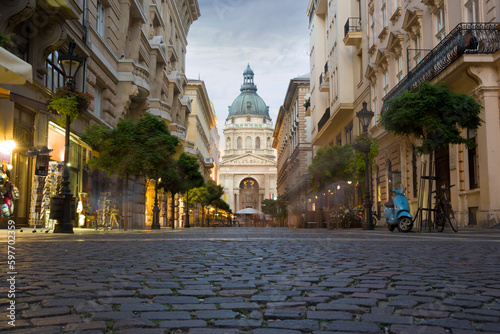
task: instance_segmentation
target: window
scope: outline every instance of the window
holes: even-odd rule
[[[250,122],[251,120],[251,118],[249,117],[247,117],[247,121]]]
[[[374,113],[375,120],[374,118],[375,123],[376,125],[378,113],[377,94],[377,89],[376,85],[373,85],[372,90],[372,110]]]
[[[469,183],[470,189],[474,189],[478,187],[479,186],[478,182],[479,178],[478,173],[478,166],[476,146],[472,148],[468,149],[468,156],[469,178]],[[474,130],[469,129],[468,131],[467,138],[476,142],[476,131]]]
[[[237,139],[237,149],[242,149],[242,139],[243,138],[239,137]]]
[[[478,22],[479,20],[478,0],[470,0],[465,3],[466,10],[466,18],[467,22],[472,22],[470,23]]]
[[[413,59],[414,61],[414,66],[416,66],[421,61],[422,57],[421,58],[420,43],[420,36],[418,35],[417,34],[413,40],[414,46],[415,51]]]
[[[382,26],[384,29],[387,25],[387,11],[386,0],[382,0],[382,9],[381,7],[382,13]]]
[[[371,15],[371,45],[375,44],[375,17],[373,13]]]
[[[249,136],[246,137],[245,147],[246,149],[250,149],[252,145],[252,138]]]
[[[383,86],[383,92],[384,96],[388,94],[389,90],[389,78],[388,71],[385,71],[383,74],[384,79]]]
[[[97,21],[96,26],[97,33],[102,37],[104,37],[105,25],[105,9],[100,1],[97,1],[97,13],[96,17]]]
[[[444,11],[444,7],[445,6],[441,7],[436,15],[436,31],[437,29],[436,37],[438,40],[438,42],[442,41],[445,37],[446,32],[445,31]]]
[[[256,137],[255,142],[255,147],[256,149],[260,149],[260,137]]]
[[[97,117],[101,117],[101,113],[102,97],[102,90],[101,86],[97,85],[95,87],[95,94],[93,104],[94,102],[94,115]]]
[[[47,72],[45,75],[45,86],[51,91],[55,92],[57,88],[65,85],[65,80],[62,69],[59,67],[58,60],[58,52],[56,51],[48,55],[46,62],[46,68]]]
[[[352,122],[345,128],[346,138],[346,143],[350,143],[352,142],[353,134],[353,124]]]
[[[397,67],[396,74],[398,84],[403,78],[403,59],[402,55],[398,55],[400,56],[397,59]]]
[[[336,144],[337,146],[341,146],[342,145],[341,134],[339,133],[336,137]]]

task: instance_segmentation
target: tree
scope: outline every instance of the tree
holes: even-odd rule
[[[217,185],[213,180],[209,180],[206,184],[207,191],[206,196],[206,202],[207,206],[213,206],[217,207],[218,202],[216,201],[220,200],[224,192],[223,188],[221,185]],[[208,218],[207,222],[208,226],[210,226],[210,222]]]
[[[482,123],[480,114],[483,107],[470,96],[452,92],[444,81],[435,85],[425,81],[412,90],[408,90],[387,101],[387,107],[382,114],[380,121],[384,129],[400,136],[416,139],[421,142],[416,148],[420,153],[429,154],[450,144],[464,144],[468,147],[474,147],[474,141],[463,137],[461,133],[461,129],[477,129]]]
[[[262,206],[262,210],[264,214],[273,215],[271,216],[276,216],[278,212],[279,205],[278,200],[272,199],[264,199],[261,204]]]
[[[203,225],[205,214],[206,202],[208,197],[207,190],[206,186],[204,184],[203,186],[196,188],[192,189],[191,191],[190,204],[199,205],[201,206],[202,210],[202,223]]]
[[[353,159],[354,155],[353,145],[347,144],[342,146],[329,146],[324,149],[318,149],[316,155],[313,159],[311,164],[308,168],[314,190],[317,190],[335,181],[348,179],[356,177],[356,161]]]
[[[380,121],[384,129],[397,135],[416,140],[420,144],[415,147],[418,152],[429,155],[429,169],[428,176],[432,176],[433,155],[436,150],[454,144],[465,144],[468,148],[476,146],[474,141],[463,137],[461,133],[463,129],[477,129],[483,122],[479,115],[483,107],[470,96],[454,92],[443,82],[436,84],[424,82],[413,89],[405,91],[387,102],[387,107],[382,114]],[[429,177],[429,188],[428,207],[431,202],[432,179]]]
[[[165,123],[158,117],[147,113],[135,123],[130,118],[121,119],[113,129],[100,125],[94,125],[87,129],[81,138],[99,153],[99,157],[95,157],[88,162],[90,167],[106,171],[110,175],[116,175],[126,180],[125,188],[128,189],[128,176],[156,178],[159,171],[170,164],[179,142],[178,138],[170,134]],[[128,222],[125,222],[125,230]]]

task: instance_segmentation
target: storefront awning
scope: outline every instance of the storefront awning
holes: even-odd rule
[[[28,63],[20,59],[8,51],[1,47],[0,48],[0,84],[25,84],[26,81],[32,82],[32,66]]]

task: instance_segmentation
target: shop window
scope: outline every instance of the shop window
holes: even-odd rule
[[[479,181],[478,170],[478,166],[476,146],[473,147],[469,149],[468,150],[468,155],[469,183],[470,189],[474,189],[478,187],[479,186],[478,181]],[[469,129],[467,138],[476,142],[476,131],[472,129]]]

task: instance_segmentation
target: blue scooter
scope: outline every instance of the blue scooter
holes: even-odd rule
[[[387,202],[384,204],[385,208],[384,212],[388,229],[392,232],[397,227],[400,232],[410,232],[413,227],[413,218],[410,212],[410,208],[409,203],[405,195],[405,189],[401,189],[397,190],[392,190],[395,195],[392,202]]]

